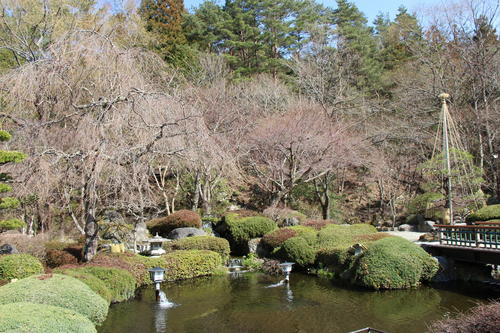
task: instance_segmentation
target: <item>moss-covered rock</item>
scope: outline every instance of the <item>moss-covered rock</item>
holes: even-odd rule
[[[500,204],[495,204],[497,205],[491,205],[483,207],[467,217],[467,221],[469,222],[482,221],[487,221],[496,219],[500,219]]]
[[[400,289],[418,286],[423,281],[429,281],[436,273],[438,269],[438,263],[418,245],[399,237],[389,237],[373,242],[355,264],[355,282],[359,285],[373,289]]]
[[[191,227],[196,228],[201,228],[202,225],[201,218],[198,213],[188,210],[180,210],[170,215],[152,220],[147,223],[148,230],[153,234],[157,233],[165,238],[173,230],[177,228]]]
[[[93,291],[85,284],[77,279],[66,275],[54,274],[46,274],[32,276],[0,287],[0,305],[12,303],[24,302],[56,306],[74,311],[81,314],[89,319],[96,324],[102,323],[106,317],[108,310],[108,303],[100,296]]]
[[[0,256],[0,280],[21,279],[33,275],[43,273],[44,269],[42,263],[36,258],[28,254],[12,254],[10,255]]]
[[[219,253],[224,261],[229,257],[230,249],[229,243],[226,239],[218,237],[208,236],[197,236],[185,238],[170,242],[164,243],[164,249],[169,252],[177,250],[207,250]]]
[[[52,333],[56,332],[75,333],[93,333],[97,332],[92,322],[86,317],[79,313],[72,310],[50,305],[21,302],[19,303],[13,303],[4,305],[0,305],[0,332],[33,333]]]

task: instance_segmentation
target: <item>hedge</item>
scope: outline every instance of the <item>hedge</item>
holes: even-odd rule
[[[94,325],[88,318],[72,310],[54,306],[22,302],[0,305],[0,332],[35,333],[52,333],[56,332],[75,333],[97,333]]]
[[[188,227],[201,228],[202,224],[200,216],[195,212],[188,210],[180,210],[166,217],[157,218],[152,220],[147,223],[147,227],[152,234],[156,234],[157,233],[162,236],[167,237],[169,233],[173,230],[177,228]]]
[[[33,275],[43,273],[44,269],[42,263],[36,258],[28,254],[12,254],[10,255],[0,256],[0,280],[21,279]]]
[[[217,253],[212,251],[202,250],[180,250],[161,256],[161,258],[157,258],[160,266],[166,269],[166,278],[168,281],[172,281],[192,278],[201,276],[212,275],[218,272],[222,264],[222,257]]]
[[[118,268],[94,266],[87,266],[77,269],[84,273],[91,274],[102,281],[111,293],[111,303],[120,302],[135,296],[136,282],[133,276],[126,270]]]
[[[0,287],[0,305],[12,303],[23,302],[51,305],[75,311],[90,319],[93,323],[98,324],[102,322],[106,317],[108,310],[108,305],[106,301],[92,290],[85,284],[77,279],[69,276],[57,274],[48,274],[32,276]]]
[[[467,217],[467,221],[470,222],[481,221],[485,221],[497,219],[500,219],[500,204],[495,204],[497,205],[492,205],[486,206],[480,209]]]
[[[149,273],[147,272],[148,266],[145,261],[153,259],[155,258],[146,257],[141,255],[129,253],[101,253],[96,256],[92,261],[92,266],[99,266],[117,268],[125,270],[131,274],[134,278],[137,286],[145,285],[150,283]]]
[[[358,243],[366,245],[381,237],[386,237],[386,234],[377,233],[375,227],[367,224],[355,224],[353,225],[329,225],[318,232],[317,241],[318,254],[317,255],[318,262],[326,266],[343,266],[348,264],[351,257],[349,250],[354,244]]]
[[[111,303],[113,299],[111,292],[106,285],[104,281],[101,280],[95,276],[89,273],[83,271],[80,269],[77,268],[73,269],[57,269],[53,272],[70,276],[75,278],[86,284],[92,290],[103,298],[109,303]]]
[[[229,257],[230,252],[230,248],[229,243],[226,239],[218,237],[208,236],[196,236],[194,237],[189,237],[170,242],[164,243],[164,249],[169,252],[177,250],[207,250],[219,253],[224,261]]]
[[[419,246],[409,241],[399,237],[389,237],[373,242],[366,251],[355,264],[355,282],[362,286],[374,289],[400,289],[418,286],[421,281],[429,281],[436,273],[439,267],[437,262]]]
[[[284,254],[284,259],[294,262],[300,266],[304,267],[312,265],[315,262],[316,252],[313,247],[308,244],[306,240],[300,237],[294,237],[285,241],[282,246],[280,252]]]

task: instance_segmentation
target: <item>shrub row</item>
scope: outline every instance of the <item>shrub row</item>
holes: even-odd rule
[[[224,261],[229,257],[230,252],[230,248],[229,243],[226,239],[218,237],[208,236],[196,236],[194,237],[189,237],[170,242],[164,243],[164,249],[168,252],[179,250],[207,250],[219,253]]]
[[[52,333],[56,332],[79,333],[97,333],[94,324],[87,317],[73,310],[45,304],[39,304],[21,302],[3,305],[0,305],[0,332],[6,332],[29,333]]]
[[[467,217],[467,221],[470,222],[481,221],[485,221],[497,219],[500,219],[500,204],[495,204],[497,205],[492,205],[486,206],[480,209]]]
[[[0,305],[23,302],[56,306],[76,312],[84,316],[94,323],[98,324],[105,320],[108,310],[108,305],[106,301],[94,292],[84,283],[70,276],[55,274],[48,274],[44,275],[35,275],[0,287]]]

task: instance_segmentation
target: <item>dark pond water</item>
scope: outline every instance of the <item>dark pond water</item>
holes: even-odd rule
[[[134,300],[111,306],[107,320],[99,329],[99,333],[176,333],[191,332],[242,333],[250,332],[261,333],[275,333],[280,332],[293,333],[314,332],[343,333],[369,326],[391,333],[424,333],[429,322],[442,318],[446,313],[466,310],[482,299],[478,296],[469,296],[456,292],[425,287],[413,290],[376,292],[339,287],[334,285],[329,281],[311,276],[292,273],[289,288],[285,285],[272,288],[265,287],[276,282],[280,279],[257,273],[248,273],[237,277],[225,276],[197,279],[162,286],[169,300],[179,305],[165,310],[156,304],[153,287],[141,289]]]

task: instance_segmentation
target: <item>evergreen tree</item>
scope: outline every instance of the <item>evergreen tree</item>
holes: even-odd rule
[[[189,59],[191,55],[183,28],[183,17],[186,13],[183,0],[142,0],[140,5],[139,12],[146,23],[146,30],[153,34],[156,43],[152,48],[162,56],[165,60],[178,66],[185,66],[185,62]]]
[[[22,161],[26,156],[22,153],[15,151],[10,151],[0,150],[0,166],[5,165],[9,163],[17,163]],[[0,212],[7,212],[18,207],[20,203],[18,199],[11,197],[5,196],[0,199]],[[0,230],[18,229],[24,226],[24,224],[21,220],[14,218],[9,218],[5,219],[0,219]],[[0,173],[0,193],[6,193],[12,191],[12,187],[5,183],[12,179],[8,173]],[[10,140],[12,136],[7,132],[0,129],[0,141],[4,142]]]
[[[405,62],[413,58],[415,49],[419,47],[419,43],[423,42],[422,29],[414,15],[408,13],[406,7],[400,7],[394,22],[389,23],[386,27],[376,27],[380,32],[380,36],[382,41],[381,58],[384,63],[385,70],[391,70],[396,68]]]
[[[376,42],[371,28],[367,26],[367,20],[355,5],[345,0],[337,0],[337,8],[333,13],[333,22],[336,27],[336,32],[339,38],[337,45],[338,49],[348,57],[357,59],[352,69],[356,74],[357,80],[356,84],[359,88],[372,90],[376,90],[380,88],[380,79],[382,72],[382,65],[377,56],[377,51]]]
[[[187,21],[186,28],[188,40],[192,43],[197,44],[203,51],[213,51],[225,56],[237,77],[243,77],[258,73],[266,72],[278,75],[286,70],[285,59],[294,53],[298,52],[305,43],[309,41],[311,27],[324,21],[330,11],[313,1],[285,0],[272,1],[268,0],[226,0],[224,6],[220,7],[212,1],[205,1]]]

